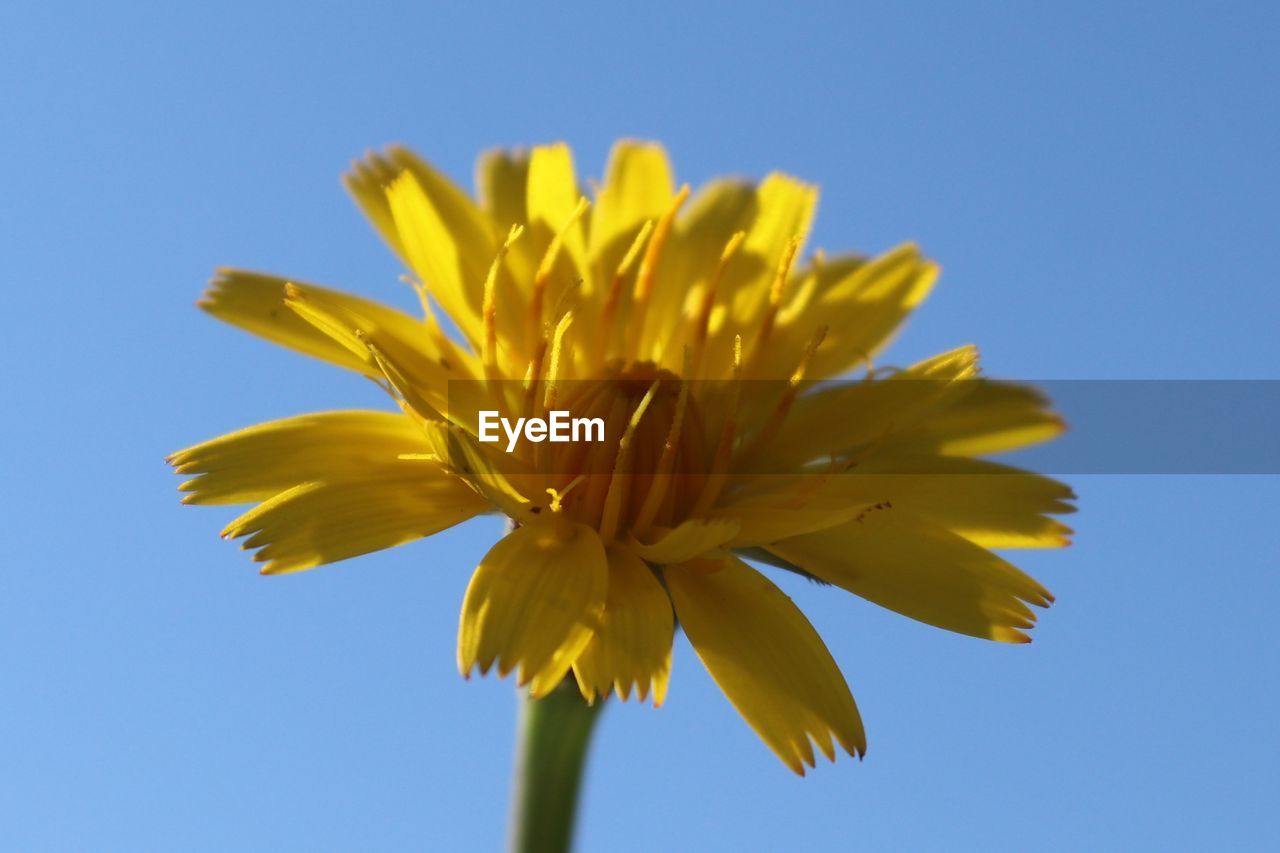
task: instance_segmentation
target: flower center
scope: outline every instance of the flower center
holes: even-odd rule
[[[680,377],[652,362],[607,363],[601,379],[562,382],[556,389],[556,408],[567,411],[571,417],[598,418],[604,422],[604,440],[536,444],[527,452],[527,460],[550,481],[551,508],[599,529],[607,538],[628,533],[639,536],[656,526],[671,527],[690,513],[708,476],[714,446],[710,445],[697,397]]]

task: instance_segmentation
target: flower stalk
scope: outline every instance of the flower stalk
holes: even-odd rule
[[[520,698],[512,820],[509,849],[514,853],[563,853],[571,848],[580,787],[590,740],[604,701],[588,705],[571,675],[543,698],[535,699],[522,691]]]

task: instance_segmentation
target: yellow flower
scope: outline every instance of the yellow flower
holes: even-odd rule
[[[987,548],[1060,546],[1071,531],[1049,516],[1070,511],[1071,491],[1052,480],[973,458],[1053,437],[1063,426],[1034,389],[978,379],[976,350],[963,347],[903,370],[871,369],[871,359],[930,289],[938,269],[909,244],[870,260],[853,254],[799,261],[817,202],[817,188],[778,173],[757,184],[717,179],[694,194],[675,186],[665,152],[655,144],[620,142],[591,204],[583,194],[566,145],[482,156],[476,201],[408,150],[396,147],[357,162],[345,182],[372,224],[413,273],[423,317],[291,278],[221,269],[200,306],[217,317],[280,344],[363,374],[386,388],[399,411],[342,411],[305,415],[250,427],[171,456],[191,503],[258,503],[226,528],[271,574],[301,570],[426,537],[480,513],[504,513],[514,524],[475,569],[462,608],[457,658],[463,674],[496,668],[542,695],[571,673],[588,701],[612,693],[664,701],[677,619],[718,685],[768,746],[798,774],[821,752],[863,754],[866,738],[851,692],[821,639],[792,601],[743,557],[793,570],[934,626],[1006,642],[1023,642],[1049,592]],[[603,421],[605,441],[481,441],[483,411],[531,419],[566,410]],[[857,382],[816,383],[857,369],[865,370]]]

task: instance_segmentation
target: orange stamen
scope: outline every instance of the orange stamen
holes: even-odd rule
[[[648,245],[639,269],[633,294],[633,308],[634,318],[631,327],[633,345],[631,350],[634,354],[643,340],[646,310],[653,289],[656,270],[661,253],[679,210],[690,194],[690,187],[686,184],[680,188],[668,209],[657,222],[653,236]]]
[[[487,379],[494,380],[499,376],[497,368],[497,336],[496,315],[497,311],[496,286],[502,264],[512,244],[523,232],[523,226],[513,225],[491,264],[485,280],[482,304],[482,314],[484,333],[482,349],[482,361]]]
[[[607,544],[613,540],[617,532],[625,494],[628,490],[627,482],[633,439],[641,420],[659,388],[660,380],[655,380],[637,406],[630,419],[627,427],[619,441],[613,472],[605,498],[602,516],[599,529],[602,540]]]
[[[653,479],[640,510],[632,526],[632,535],[641,536],[648,530],[669,490],[673,478],[671,472],[680,443],[680,438],[690,390],[688,375],[690,351],[687,346],[684,350],[684,367],[675,412]]]
[[[730,261],[742,244],[746,235],[746,231],[738,231],[730,237],[723,250],[716,268],[707,283],[693,331],[694,350],[691,362],[692,376],[699,373],[709,331],[710,320],[719,286]]]
[[[721,433],[707,478],[695,502],[690,516],[696,518],[705,515],[715,503],[728,479],[728,475],[733,459],[733,445],[736,438],[737,417],[741,396],[742,354],[741,336],[736,334],[734,342],[732,381],[732,391]]]
[[[616,270],[605,303],[602,314],[595,363],[598,367],[603,364],[608,354],[608,345],[613,337],[613,328],[625,278],[629,274],[654,227],[654,221],[648,220],[642,226]]]
[[[536,340],[543,321],[543,304],[549,279],[563,246],[565,236],[586,211],[590,201],[582,196],[567,220],[554,236],[542,258],[533,281],[529,312],[529,340]]]
[[[759,432],[748,447],[741,452],[740,457],[744,459],[759,454],[776,435],[786,418],[799,392],[801,382],[816,351],[825,337],[829,327],[824,325],[817,330],[806,349],[798,365],[788,380],[788,386],[780,398],[764,427]]]
[[[765,346],[772,332],[778,312],[782,303],[789,274],[800,244],[800,237],[796,235],[789,240],[782,254],[771,286],[767,305],[752,348],[751,361],[752,366],[758,363],[763,354]]]

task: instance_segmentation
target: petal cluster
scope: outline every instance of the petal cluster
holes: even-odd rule
[[[537,696],[572,676],[589,702],[610,695],[664,701],[677,625],[734,706],[786,765],[800,774],[820,755],[863,754],[866,737],[851,692],[823,641],[790,599],[746,559],[814,578],[927,624],[1003,642],[1023,642],[1050,593],[990,549],[1067,545],[1070,530],[1053,516],[1072,511],[1070,490],[1053,480],[977,458],[1055,437],[1063,425],[1034,388],[982,378],[973,347],[962,347],[901,370],[877,365],[878,354],[933,285],[938,268],[909,243],[876,257],[806,250],[818,188],[777,172],[756,183],[722,178],[695,190],[677,183],[661,146],[624,140],[615,147],[598,188],[585,192],[567,145],[490,152],[480,159],[475,199],[410,151],[396,146],[356,162],[345,183],[375,229],[403,262],[423,310],[416,316],[324,286],[257,272],[220,269],[200,306],[244,330],[371,378],[385,390],[395,410],[328,412],[261,424],[173,454],[188,502],[257,504],[225,529],[273,573],[300,570],[412,541],[487,512],[505,515],[512,525],[476,568],[462,606],[457,657],[461,671],[512,673]],[[601,441],[501,446],[483,441],[481,412],[532,420],[560,410],[603,422]]]

